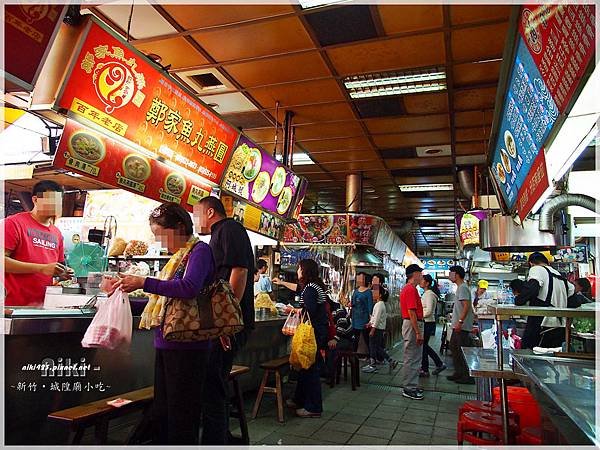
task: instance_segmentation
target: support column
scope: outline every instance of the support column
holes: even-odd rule
[[[346,212],[361,212],[363,208],[362,207],[362,173],[356,173],[354,174],[350,174],[346,176]]]

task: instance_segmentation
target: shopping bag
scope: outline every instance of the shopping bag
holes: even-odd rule
[[[292,309],[289,314],[283,326],[282,331],[283,335],[293,336],[295,333],[300,321],[300,311],[296,310],[297,309]]]
[[[297,370],[310,368],[314,364],[316,359],[317,347],[315,335],[310,319],[306,316],[305,320],[300,322],[292,339],[290,357],[290,364]]]
[[[82,346],[86,348],[106,348],[112,350],[119,348],[126,349],[131,343],[133,320],[128,295],[118,288],[108,299],[97,301],[97,311],[84,336],[81,342]]]

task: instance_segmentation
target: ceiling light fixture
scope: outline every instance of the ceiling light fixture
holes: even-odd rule
[[[298,2],[302,9],[306,9],[326,6],[334,4],[343,3],[348,1],[346,0],[335,0],[331,1],[323,0],[298,0]]]
[[[427,70],[380,73],[352,76],[344,78],[343,82],[351,98],[361,98],[418,93],[445,90],[446,88],[446,74],[444,70],[436,68]]]
[[[453,191],[453,184],[412,184],[410,185],[399,185],[400,191],[405,192],[414,192],[435,191]]]
[[[310,157],[309,155],[303,152],[295,152],[293,155],[292,161],[294,166],[305,165],[310,165],[314,164],[314,162]],[[283,158],[283,156],[279,154],[275,158],[280,162],[282,162]]]
[[[436,221],[453,220],[453,216],[418,216],[414,218],[419,221]]]

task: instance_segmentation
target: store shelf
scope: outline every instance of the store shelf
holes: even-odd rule
[[[172,257],[170,256],[131,256],[127,257],[119,256],[109,256],[108,258],[109,260],[120,261],[137,261],[135,260],[144,261],[151,261],[168,260]]]

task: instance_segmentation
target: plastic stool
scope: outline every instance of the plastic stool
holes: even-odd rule
[[[487,445],[510,444],[519,433],[520,427],[514,419],[509,419],[509,443],[505,443],[503,439],[503,434],[502,419],[499,415],[482,412],[472,412],[467,412],[460,416],[457,429],[457,441],[460,446],[466,441],[476,445]],[[484,433],[491,436],[491,438],[480,436]]]
[[[528,445],[542,445],[542,432],[541,428],[537,427],[528,427],[522,429],[520,434],[518,435],[516,440],[517,444]]]
[[[539,406],[537,402],[527,388],[514,386],[508,386],[507,389],[508,401],[509,409],[517,413],[521,417],[520,425],[522,428],[533,427],[541,427],[541,414]],[[500,403],[500,394],[499,387],[493,388],[493,403],[498,404]]]

